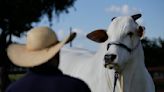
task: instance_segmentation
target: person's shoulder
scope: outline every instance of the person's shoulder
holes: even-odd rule
[[[28,75],[27,77],[28,74],[23,74],[25,75],[20,78],[14,81],[7,87],[6,92],[12,92],[14,89],[14,92],[21,92],[16,90],[19,90],[24,88],[24,84],[30,80],[27,80]],[[22,84],[23,84],[23,85],[22,86]]]
[[[84,81],[79,78],[68,75],[64,74],[64,76],[63,74],[64,78],[68,79],[68,80],[77,82],[84,83]]]
[[[12,83],[7,87],[7,88],[5,92],[13,92],[13,89],[15,92],[18,88],[17,81]]]

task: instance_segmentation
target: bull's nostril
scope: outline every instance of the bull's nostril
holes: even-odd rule
[[[107,61],[111,58],[110,55],[108,55],[108,54],[104,56],[104,60]]]
[[[116,55],[114,54],[106,54],[104,57],[105,62],[109,62],[107,63],[112,62],[113,62],[116,57]]]
[[[116,57],[116,55],[115,54],[111,54],[111,60],[113,61]]]

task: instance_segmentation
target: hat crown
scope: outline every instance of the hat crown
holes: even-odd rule
[[[27,34],[27,42],[26,46],[28,50],[38,50],[43,49],[49,47],[54,44],[58,43],[58,40],[56,35],[54,31],[48,27],[38,27],[31,29]]]

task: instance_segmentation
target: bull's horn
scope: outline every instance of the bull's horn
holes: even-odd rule
[[[141,14],[137,14],[130,16],[135,20],[136,20],[142,16]]]

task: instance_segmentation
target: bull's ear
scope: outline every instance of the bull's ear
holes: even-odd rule
[[[141,38],[143,37],[145,28],[144,26],[139,26],[138,30],[137,31],[138,36]]]
[[[143,15],[140,14],[136,14],[131,16],[133,19],[135,21]]]
[[[99,30],[96,30],[88,34],[87,33],[87,38],[88,38],[93,41],[100,43],[105,42],[108,38],[108,34],[107,36],[106,30],[101,29],[97,29]]]

